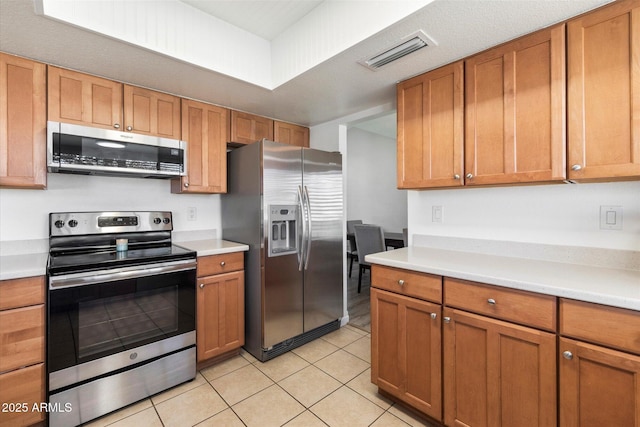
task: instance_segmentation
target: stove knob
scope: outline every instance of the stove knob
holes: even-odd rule
[[[72,219],[72,220],[69,221],[68,225],[71,227],[76,227],[78,224],[77,220]]]
[[[61,228],[65,225],[65,222],[62,220],[58,220],[54,222],[55,227],[56,227],[60,229]]]
[[[156,224],[160,224],[162,221],[159,217],[155,217],[157,218],[154,218],[153,222]]]
[[[163,219],[163,221],[165,224],[169,224],[171,220],[169,220],[171,219],[167,217]]]

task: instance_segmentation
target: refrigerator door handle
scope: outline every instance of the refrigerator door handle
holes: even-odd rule
[[[307,214],[307,244],[305,260],[304,265],[304,269],[307,270],[309,263],[310,255],[311,251],[312,229],[311,211],[310,200],[309,194],[307,186],[304,186],[304,192],[306,204]]]
[[[298,261],[298,270],[302,271],[304,263],[305,245],[307,239],[306,236],[307,231],[306,216],[304,210],[305,208],[303,198],[302,186],[300,185],[298,188],[298,199],[300,210],[300,217],[302,225],[302,234],[298,240],[299,244],[297,253]]]

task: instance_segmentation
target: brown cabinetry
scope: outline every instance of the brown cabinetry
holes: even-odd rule
[[[0,411],[0,426],[25,426],[45,420],[45,412],[33,411],[34,406],[46,401],[44,360],[45,356],[45,292],[44,277],[33,277],[29,278],[0,281],[0,403],[15,404],[14,410]]]
[[[106,79],[52,66],[48,66],[48,120],[125,131],[176,139],[180,139],[181,134],[180,123],[180,98],[167,94],[124,84]]]
[[[46,65],[0,52],[0,186],[9,187],[42,189],[46,187]]]
[[[397,175],[398,187],[403,189],[458,186],[463,185],[464,106],[463,79],[463,62],[461,61],[399,83],[397,89]]]
[[[263,117],[243,112],[231,110],[231,132],[229,142],[241,144],[249,144],[265,138],[270,140],[274,140],[274,124],[273,120]]]
[[[560,382],[560,425],[564,427],[593,427],[605,425],[640,427],[640,345],[640,313],[633,311],[570,300],[560,299],[560,338],[558,351]]]
[[[499,184],[564,180],[566,176],[565,135],[565,25],[560,25],[552,28],[543,30],[489,50],[465,60],[465,116],[466,120],[465,151],[465,185]]]
[[[244,344],[244,252],[237,252],[223,255],[202,256],[198,258],[197,321],[196,333],[197,337],[197,359],[199,363],[238,349]]]
[[[310,143],[310,137],[309,128],[289,123],[278,121],[274,121],[274,141],[288,144],[301,147],[309,147]]]
[[[573,180],[628,179],[640,177],[640,78],[640,0],[624,0],[583,16],[568,23],[568,148],[569,178]]]
[[[225,193],[227,189],[227,165],[226,150],[229,133],[229,110],[224,108],[191,100],[182,99],[182,137],[187,143],[187,176],[180,178],[173,179],[171,185],[172,193]]]
[[[422,412],[438,420],[442,420],[441,322],[441,277],[411,272],[374,265],[372,271],[371,308],[372,352],[371,368],[372,382],[382,390],[401,400]],[[422,296],[431,295],[431,301],[409,296],[416,293]],[[421,287],[430,288],[427,292],[420,292]],[[405,283],[409,289],[405,292]],[[394,290],[390,285],[397,286]],[[391,288],[392,292],[385,290]]]

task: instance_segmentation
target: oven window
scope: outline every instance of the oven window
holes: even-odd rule
[[[114,349],[126,348],[136,343],[145,342],[154,338],[169,336],[178,330],[178,286],[164,288],[105,298],[96,301],[82,302],[78,303],[78,355],[81,360],[93,355]]]
[[[48,360],[50,373],[59,370],[189,332],[195,331],[195,299],[196,269],[150,276],[49,291],[49,321]]]

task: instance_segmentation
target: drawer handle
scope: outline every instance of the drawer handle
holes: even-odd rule
[[[563,353],[563,357],[568,360],[572,360],[573,356],[572,352],[568,351],[564,351]]]
[[[450,323],[451,319],[450,317],[443,317],[443,321],[446,323]]]
[[[432,313],[430,314],[431,318],[435,320],[437,317],[437,313]]]
[[[221,261],[220,264],[223,268],[226,264],[225,261]]]
[[[198,286],[202,289],[203,289],[205,285],[203,284],[205,283],[202,283]]]
[[[405,284],[405,281],[401,279],[399,281],[398,279],[398,283],[401,287],[402,286]]]
[[[496,300],[492,298],[490,298],[487,300],[488,304],[492,305],[496,305]]]

